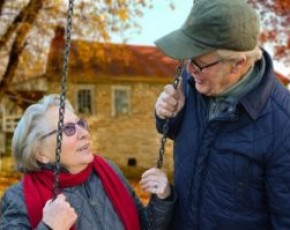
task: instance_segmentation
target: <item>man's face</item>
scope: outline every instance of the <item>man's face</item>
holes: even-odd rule
[[[216,53],[210,53],[201,56],[193,60],[189,60],[187,64],[187,72],[194,78],[196,90],[200,93],[207,96],[217,96],[222,94],[226,90],[232,86],[240,79],[240,75],[234,72],[233,69],[234,68],[233,61],[225,60],[218,57]]]

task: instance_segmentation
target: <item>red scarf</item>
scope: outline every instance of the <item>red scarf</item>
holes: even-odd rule
[[[98,174],[107,195],[111,201],[114,208],[124,225],[126,230],[136,230],[140,229],[139,216],[133,200],[126,187],[114,171],[103,158],[95,155],[93,162],[84,170],[78,174],[60,173],[59,184],[60,189],[73,186],[79,185],[85,182],[89,177],[92,168]],[[52,171],[46,170],[28,173],[24,175],[23,183],[24,189],[24,197],[26,204],[29,219],[32,229],[36,228],[39,223],[42,219],[42,210],[45,205],[46,201],[52,198],[52,192],[54,176]],[[70,229],[76,229],[74,227]]]

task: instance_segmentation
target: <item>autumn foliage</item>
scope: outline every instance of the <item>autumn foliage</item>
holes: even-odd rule
[[[248,0],[248,2],[254,6],[260,13],[261,18],[262,22],[263,30],[260,38],[262,43],[271,43],[274,47],[275,55],[276,59],[283,61],[286,65],[290,65],[290,4],[290,0]]]
[[[32,70],[40,75],[43,70],[44,62],[55,27],[59,25],[65,26],[66,20],[67,5],[68,1],[64,0],[0,0],[0,92],[0,99],[9,90],[9,86],[18,74],[21,76],[30,75],[23,71]],[[75,0],[73,19],[73,36],[101,42],[109,42],[112,34],[117,32],[120,34],[129,29],[141,29],[136,21],[136,18],[142,16],[144,8],[148,8],[152,7],[152,0],[137,0],[133,1],[123,0],[106,0],[102,1],[96,0]]]
[[[26,76],[30,75],[23,71],[34,70],[40,74],[43,69],[43,60],[46,56],[50,41],[53,36],[53,32],[56,26],[61,25],[65,25],[66,17],[67,0],[0,0],[0,99],[5,93],[17,75]],[[73,20],[73,36],[99,42],[109,42],[113,32],[122,35],[123,31],[135,29],[136,32],[142,28],[136,23],[136,18],[143,15],[144,7],[149,8],[154,6],[154,0],[89,0],[75,0],[75,6]],[[278,60],[290,65],[290,0],[246,0],[251,4],[260,12],[261,17],[263,24],[263,32],[261,36],[261,43],[269,43],[274,46],[275,56]],[[169,6],[174,9],[172,1],[168,0]],[[126,43],[126,38],[124,34],[124,40]]]

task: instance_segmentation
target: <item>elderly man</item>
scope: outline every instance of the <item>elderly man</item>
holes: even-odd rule
[[[178,88],[174,89],[172,85],[166,85],[155,104],[157,129],[161,132],[166,118],[170,118],[168,136],[174,140],[174,180],[179,201],[172,222],[172,229],[217,230],[243,230],[290,229],[290,94],[275,78],[272,61],[268,53],[258,47],[259,19],[254,10],[243,0],[198,0],[194,5],[184,25],[179,29],[157,40],[156,45],[167,55],[175,59],[187,60],[182,72]]]

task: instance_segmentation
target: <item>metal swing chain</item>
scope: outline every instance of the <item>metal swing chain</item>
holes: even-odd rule
[[[161,169],[163,165],[163,160],[165,149],[165,145],[167,138],[169,127],[170,120],[171,119],[167,118],[164,123],[163,126],[163,133],[160,142],[159,157],[157,161],[157,168]],[[179,77],[181,72],[183,61],[184,60],[179,60],[179,61],[178,65],[176,69],[175,78],[172,84],[175,90],[176,89],[177,89],[179,82]]]
[[[163,161],[165,150],[165,145],[167,138],[169,127],[170,120],[168,117],[165,121],[165,122],[163,125],[163,133],[160,141],[159,156],[157,162],[157,168],[160,169],[161,169],[163,165]],[[179,77],[181,73],[183,62],[183,60],[179,60],[178,66],[177,66],[175,74],[175,78],[172,84],[175,90],[178,86],[180,80]],[[149,209],[149,215],[148,226],[148,230],[150,230],[152,229],[153,219],[154,219],[153,215],[152,204],[148,207]]]
[[[57,145],[55,154],[56,158],[54,172],[53,194],[53,198],[54,200],[57,196],[59,192],[59,185],[60,163],[61,147],[62,141],[62,130],[64,122],[65,105],[66,97],[67,83],[68,67],[69,57],[70,45],[72,26],[73,10],[74,0],[69,0],[69,5],[67,13],[66,35],[66,43],[64,53],[64,58],[62,75],[61,84],[60,102],[59,113],[59,117],[57,133]]]

